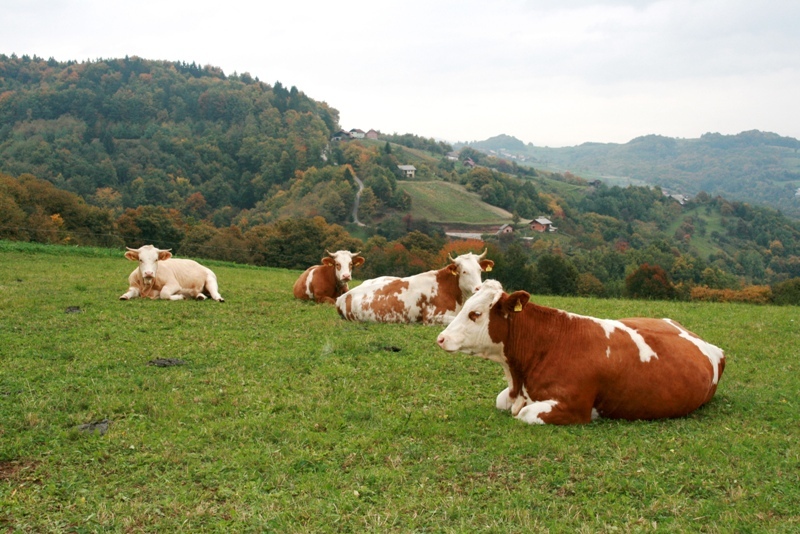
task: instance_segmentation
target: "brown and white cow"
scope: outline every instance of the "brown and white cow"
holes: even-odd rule
[[[352,269],[365,263],[365,258],[359,256],[360,252],[352,253],[343,249],[333,253],[326,250],[328,256],[321,259],[322,264],[310,267],[304,271],[295,283],[293,289],[294,296],[298,299],[335,304],[336,298],[348,291],[348,283],[352,278]]]
[[[346,320],[391,323],[399,323],[448,324],[455,316],[462,305],[481,284],[481,271],[491,271],[494,262],[485,258],[486,250],[480,255],[469,253],[454,258],[449,256],[450,264],[440,270],[434,270],[403,278],[386,276],[368,280],[338,298],[336,304],[339,314]]]
[[[118,298],[125,300],[138,297],[156,299],[168,299],[173,300],[192,299],[203,300],[209,297],[219,302],[225,302],[218,290],[218,284],[216,276],[211,270],[192,260],[173,258],[170,250],[161,250],[151,245],[146,245],[136,249],[128,248],[125,257],[132,261],[138,261],[139,265],[129,276],[129,290]]]
[[[725,358],[722,349],[702,340],[675,321],[668,319],[636,318],[606,320],[574,314],[528,302],[531,295],[521,290],[508,295],[496,280],[487,280],[466,303],[456,318],[438,335],[437,344],[449,353],[458,351],[496,361],[503,366],[508,386],[497,397],[496,408],[508,410],[517,418],[528,423],[568,424],[587,423],[598,417],[634,420],[678,417],[688,414],[709,401],[714,395],[725,365]]]

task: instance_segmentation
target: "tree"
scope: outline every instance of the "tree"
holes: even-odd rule
[[[508,248],[504,254],[494,251],[491,257],[495,262],[491,277],[500,281],[506,291],[511,292],[517,290],[522,290],[534,292],[534,272],[532,267],[529,263],[529,257],[523,247],[518,243],[513,243]]]
[[[544,254],[536,263],[536,268],[534,278],[534,283],[535,291],[542,294],[569,295],[577,295],[579,273],[573,263],[567,259],[561,256],[553,254]]]
[[[645,299],[673,299],[676,295],[676,291],[668,276],[667,272],[658,265],[651,265],[644,263],[625,279],[626,296],[630,298]]]

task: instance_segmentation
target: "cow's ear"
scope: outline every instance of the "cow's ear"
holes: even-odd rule
[[[482,260],[480,263],[481,269],[486,272],[491,272],[494,265],[494,262],[491,260]]]
[[[321,260],[322,264],[328,266],[334,266],[335,264],[333,258],[329,257],[323,257]]]
[[[454,263],[452,263],[447,266],[447,267],[451,274],[454,275],[458,275],[458,266]]]
[[[516,291],[508,296],[503,302],[502,304],[504,312],[508,313],[515,312],[521,312],[524,308],[525,304],[527,304],[530,298],[530,294],[524,291]]]
[[[166,260],[171,258],[172,256],[171,252],[168,250],[160,250],[158,255],[158,259],[161,261]]]
[[[136,250],[128,250],[124,255],[126,258],[132,261],[137,261],[138,259],[138,251]]]
[[[364,258],[360,256],[356,256],[354,257],[353,258],[353,267],[356,267],[361,265],[365,263],[365,258]]]

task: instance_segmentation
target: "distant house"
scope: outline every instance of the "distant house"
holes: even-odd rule
[[[465,166],[472,168],[476,166],[475,162],[470,158],[468,158],[470,157],[466,158],[464,162],[463,162]]]
[[[533,220],[530,227],[532,231],[533,230],[539,232],[555,232],[557,229],[550,220],[544,217],[540,217]]]
[[[377,140],[379,135],[379,132],[373,129],[370,129],[366,134],[366,138],[368,139]]]
[[[349,133],[350,133],[351,138],[356,139],[361,139],[365,138],[366,133],[362,131],[364,130],[356,129],[351,129]]]
[[[510,224],[503,224],[496,233],[496,235],[510,234],[513,233],[514,229]]]
[[[458,161],[458,153],[454,151],[453,152],[449,152],[446,156],[446,159],[450,161]]]
[[[331,140],[334,141],[338,141],[349,140],[351,137],[349,133],[343,130],[339,130],[332,136]]]
[[[662,188],[662,194],[675,200],[680,204],[683,205],[691,199],[688,196],[683,194],[671,194],[667,189]]]
[[[412,165],[398,165],[398,167],[402,173],[404,178],[409,178],[413,179],[415,176],[416,168]]]
[[[795,195],[796,197],[800,197],[800,189],[799,187],[796,191]]]
[[[670,197],[677,201],[679,204],[683,205],[690,200],[688,196],[681,194],[672,194],[674,195],[670,195]]]

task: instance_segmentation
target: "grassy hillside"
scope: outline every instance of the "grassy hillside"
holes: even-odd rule
[[[0,529],[9,531],[428,532],[527,531],[791,531],[800,527],[800,494],[797,411],[800,401],[796,354],[800,341],[795,308],[551,298],[539,302],[602,317],[641,315],[670,316],[726,350],[729,361],[716,398],[706,407],[683,419],[653,422],[602,422],[568,428],[528,426],[493,408],[495,396],[505,385],[498,365],[465,355],[447,355],[434,345],[440,327],[358,324],[341,321],[332,307],[294,301],[290,288],[299,272],[213,263],[226,302],[118,301],[133,265],[119,252],[0,243],[0,452]],[[83,432],[78,426],[108,419],[106,434]],[[147,365],[156,358],[179,358],[186,364],[170,367]]]
[[[448,182],[438,181],[419,182],[415,181],[398,181],[398,187],[409,194],[412,199],[412,206],[411,213],[416,218],[425,218],[433,222],[481,225],[510,223],[512,214],[502,209],[483,202],[477,194],[469,192],[462,186]]]

